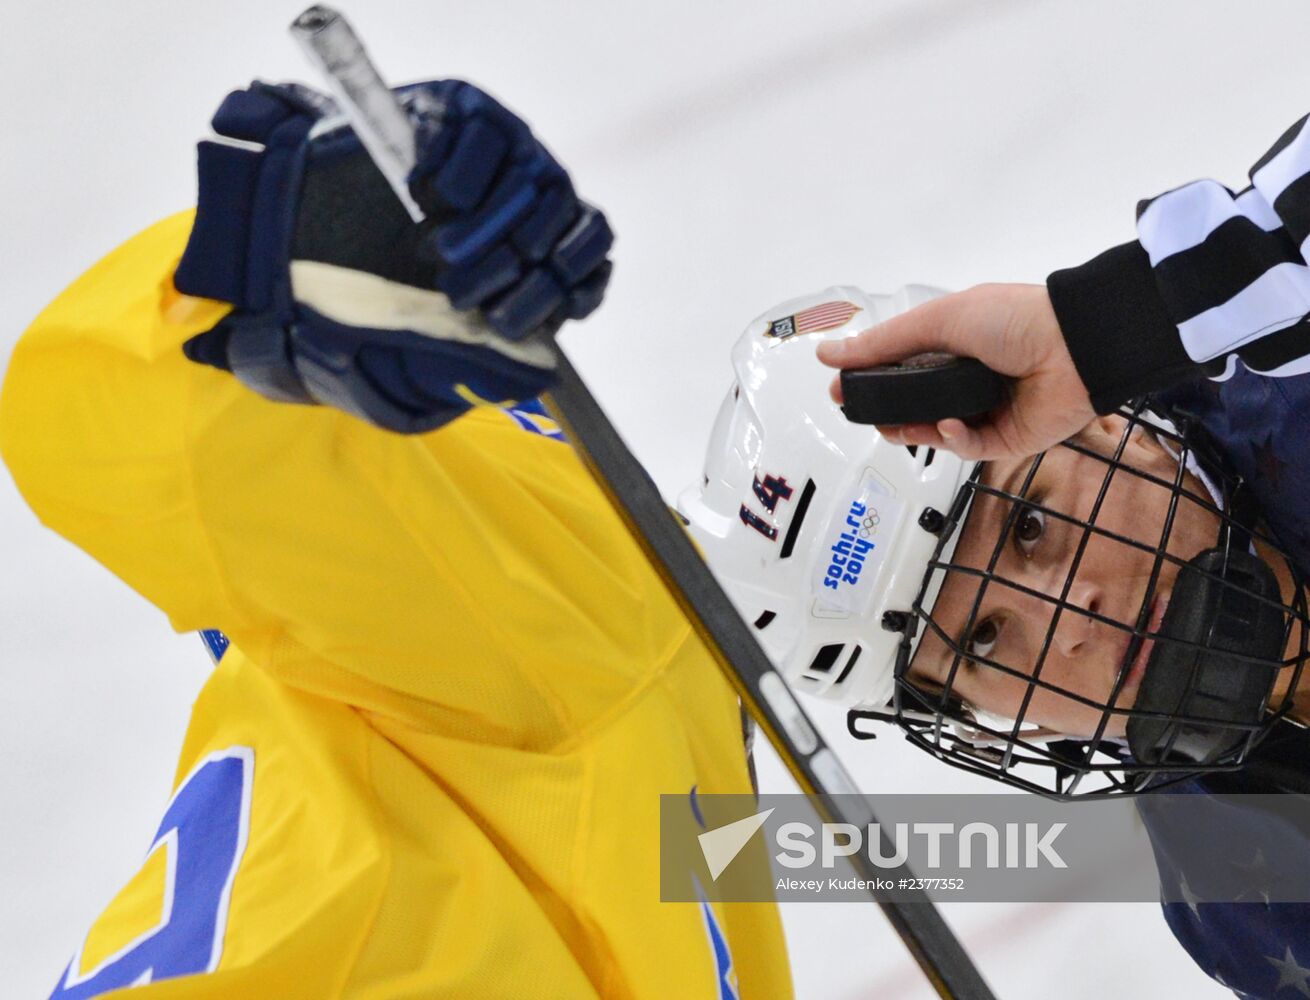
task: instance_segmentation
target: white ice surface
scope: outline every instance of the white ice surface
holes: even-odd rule
[[[616,278],[604,310],[564,336],[570,353],[667,495],[695,476],[709,422],[727,381],[726,351],[744,321],[773,302],[838,281],[886,291],[910,280],[960,288],[984,280],[1033,280],[1131,237],[1135,200],[1203,175],[1241,187],[1247,166],[1308,107],[1304,50],[1310,11],[1301,1],[923,0],[788,4],[752,2],[391,3],[359,0],[348,10],[392,80],[458,75],[484,83],[528,117],[619,231]],[[167,795],[189,704],[208,669],[197,638],[173,636],[163,616],[90,560],[38,525],[3,475],[0,494],[0,994],[45,997],[85,928],[139,862]],[[0,358],[40,307],[84,267],[135,230],[193,200],[192,146],[224,92],[254,76],[308,78],[300,55],[284,33],[296,4],[71,0],[6,8],[3,131],[4,253],[0,276]],[[1201,975],[1170,936],[1155,905],[971,905],[948,912],[1001,998],[1206,997],[1230,995]],[[870,906],[794,904],[784,911],[800,998],[918,998],[932,995],[879,915]],[[982,790],[888,736],[869,746],[842,742],[840,715],[820,712],[864,786],[873,791]],[[775,761],[761,762],[766,789],[789,786]]]

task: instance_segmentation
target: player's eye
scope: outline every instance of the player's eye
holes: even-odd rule
[[[1026,557],[1031,557],[1036,544],[1043,536],[1046,525],[1046,515],[1044,511],[1032,506],[1024,506],[1018,514],[1013,527],[1013,538],[1021,553]]]
[[[968,652],[973,657],[989,658],[994,650],[999,637],[1000,626],[994,618],[988,618],[974,626],[969,635],[965,645]]]

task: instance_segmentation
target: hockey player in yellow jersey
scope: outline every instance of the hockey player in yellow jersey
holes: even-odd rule
[[[520,120],[472,86],[446,81],[403,91],[419,127],[419,160],[410,187],[433,221],[414,227],[327,102],[303,88],[257,85],[229,96],[213,120],[220,139],[200,144],[200,208],[153,225],[95,265],[41,314],[16,348],[0,400],[0,449],[23,494],[39,515],[165,611],[176,630],[221,629],[232,641],[194,706],[171,798],[141,869],[71,951],[53,996],[353,998],[488,997],[789,997],[785,947],[774,906],[659,902],[658,795],[750,791],[736,699],[566,442],[531,399],[550,384],[549,365],[523,335],[591,312],[608,280],[609,229]]]

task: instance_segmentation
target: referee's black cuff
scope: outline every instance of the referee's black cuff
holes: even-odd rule
[[[1203,374],[1202,366],[1190,359],[1182,346],[1177,328],[1166,313],[1158,291],[1147,254],[1137,241],[1110,249],[1082,265],[1052,272],[1046,283],[1055,313],[1076,367],[1098,414],[1107,414],[1130,399]]]

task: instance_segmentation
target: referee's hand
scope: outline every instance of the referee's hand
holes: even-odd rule
[[[932,423],[877,427],[890,442],[945,448],[969,460],[988,460],[1028,457],[1069,438],[1091,422],[1096,414],[1065,343],[1044,285],[986,284],[930,301],[851,338],[824,342],[818,346],[818,359],[833,368],[850,369],[892,363],[929,350],[976,358],[1013,381],[1009,400],[972,426],[954,418]],[[840,378],[834,377],[830,390],[833,400],[842,402]]]

